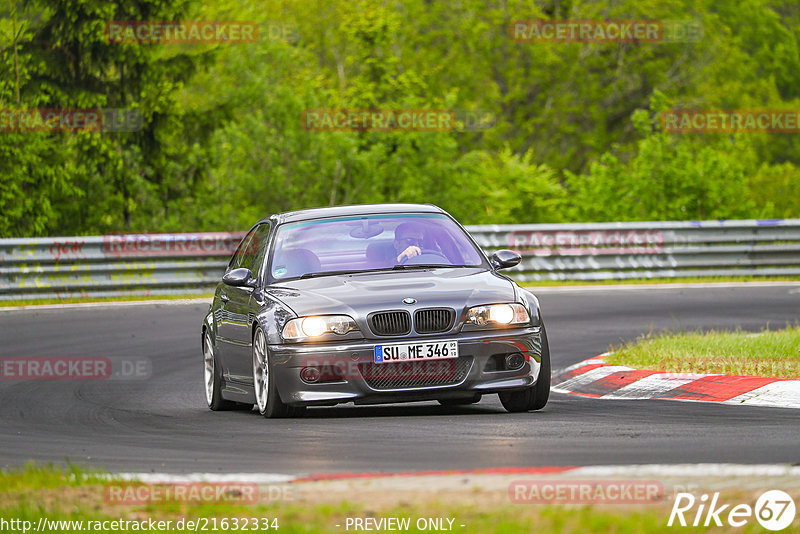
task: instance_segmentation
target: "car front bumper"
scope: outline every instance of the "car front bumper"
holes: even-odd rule
[[[540,371],[542,349],[541,326],[518,329],[464,332],[451,335],[389,338],[377,340],[361,340],[338,343],[295,343],[269,346],[273,377],[283,402],[293,406],[330,405],[351,402],[358,404],[373,404],[461,398],[529,387],[536,383]],[[417,364],[410,362],[396,370],[412,374],[411,380],[389,380],[378,385],[368,366],[374,362],[374,346],[380,345],[416,343],[457,340],[459,344],[459,360],[434,360]],[[526,363],[518,370],[496,370],[496,363],[512,352],[522,354]],[[301,378],[301,370],[309,367],[320,368],[326,381],[311,383]],[[452,365],[453,374],[449,380],[438,381],[430,378],[436,369],[444,369],[447,375],[447,365]]]

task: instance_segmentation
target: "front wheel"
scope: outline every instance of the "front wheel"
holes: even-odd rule
[[[300,415],[304,412],[304,407],[291,407],[282,402],[275,381],[272,366],[269,360],[266,339],[263,331],[259,326],[255,333],[252,346],[254,389],[257,409],[262,416],[269,418],[290,417]]]
[[[500,401],[505,409],[509,412],[524,412],[534,410],[540,410],[546,405],[549,398],[551,377],[550,352],[545,328],[542,324],[542,340],[541,363],[539,375],[537,382],[534,386],[521,390],[505,392],[499,394]]]

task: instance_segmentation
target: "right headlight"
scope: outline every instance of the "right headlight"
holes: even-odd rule
[[[282,331],[282,335],[285,340],[301,341],[317,339],[329,333],[344,335],[350,332],[358,330],[356,323],[350,316],[340,315],[332,316],[311,316],[295,318],[287,322]]]
[[[473,307],[468,310],[465,324],[488,328],[501,328],[513,325],[526,324],[530,324],[530,316],[527,310],[522,304],[516,303],[503,303]]]

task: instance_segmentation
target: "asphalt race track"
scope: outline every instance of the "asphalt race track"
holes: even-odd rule
[[[206,304],[157,304],[145,305],[0,312],[0,357],[39,356],[148,357],[153,363],[153,377],[136,381],[0,381],[0,463],[5,467],[36,461],[100,466],[113,471],[135,472],[286,473],[440,470],[511,466],[655,463],[800,463],[800,410],[664,401],[611,401],[554,394],[544,411],[521,414],[506,414],[495,395],[484,398],[479,405],[452,409],[433,403],[364,407],[312,408],[304,419],[267,421],[253,412],[211,412],[204,406],[199,328]],[[800,285],[774,285],[753,287],[539,290],[551,345],[555,370],[606,351],[609,345],[652,330],[740,327],[749,330],[800,322]]]

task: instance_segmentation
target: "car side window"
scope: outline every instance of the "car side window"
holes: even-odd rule
[[[230,262],[229,262],[227,270],[229,271],[240,267],[244,256],[248,248],[250,242],[255,232],[255,229],[245,236],[240,243]]]
[[[255,228],[250,239],[244,248],[241,260],[239,267],[243,267],[249,269],[254,276],[257,276],[263,261],[269,235],[269,223],[262,223]]]

